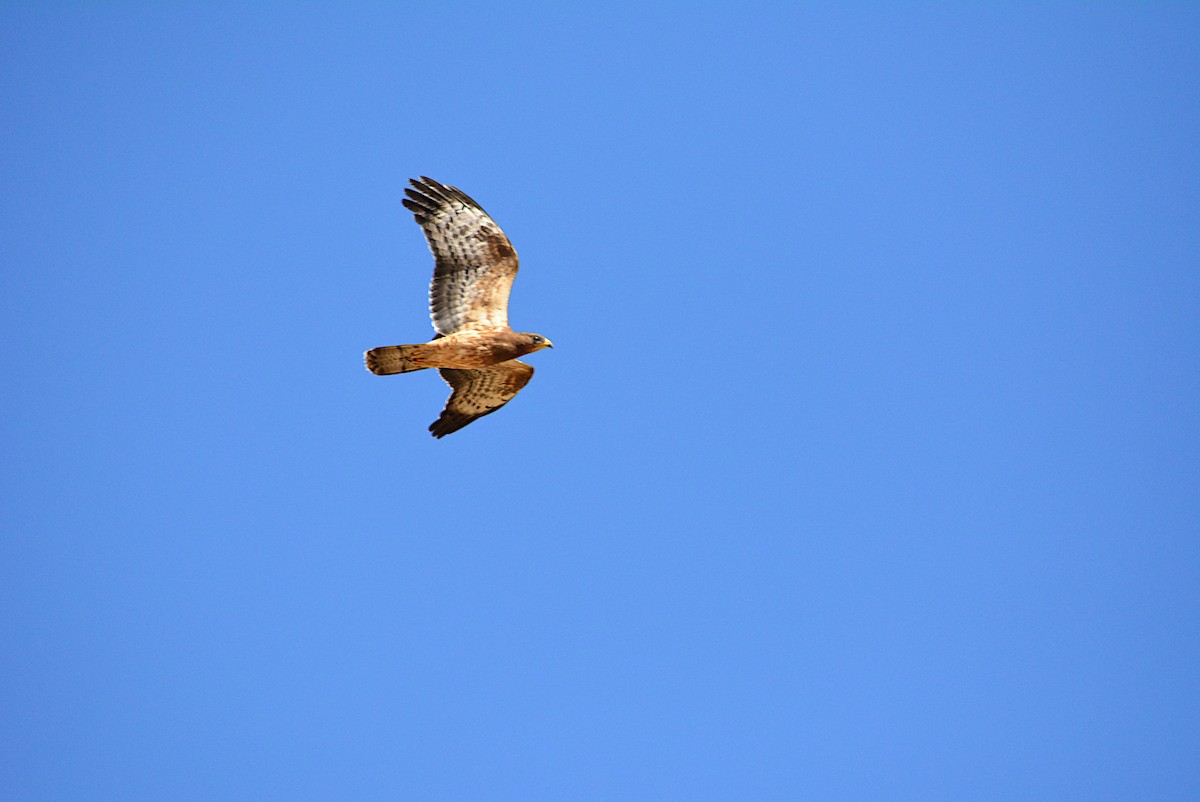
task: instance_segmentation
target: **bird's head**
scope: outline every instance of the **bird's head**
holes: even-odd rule
[[[529,348],[529,353],[547,348],[553,348],[553,344],[549,339],[538,334],[530,333],[523,333],[521,336],[525,338]]]

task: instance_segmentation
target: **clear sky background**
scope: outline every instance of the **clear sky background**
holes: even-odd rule
[[[1189,3],[912,5],[635,4],[7,4],[0,8],[0,211],[3,497],[0,513],[0,796],[7,800],[678,800],[914,799],[1196,800],[1200,784],[1200,7]],[[438,442],[426,432],[448,393],[434,373],[376,378],[362,368],[365,348],[428,339],[426,243],[400,202],[407,177],[423,174],[465,189],[498,220],[523,257],[510,317],[558,346],[530,357],[538,376],[508,408]]]

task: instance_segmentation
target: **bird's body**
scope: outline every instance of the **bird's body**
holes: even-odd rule
[[[534,333],[514,332],[507,323],[507,301],[519,265],[516,251],[497,225],[476,202],[457,189],[424,177],[412,180],[404,204],[420,223],[435,259],[435,271],[430,290],[431,318],[438,336],[426,343],[375,348],[365,353],[366,367],[379,376],[436,368],[453,390],[442,415],[429,429],[438,439],[505,405],[531,380],[534,369],[516,358],[553,345],[548,339]]]
[[[470,368],[483,367],[514,359],[545,347],[532,339],[539,336],[505,330],[465,330],[421,344],[377,348],[367,353],[367,367],[379,376],[428,368]]]

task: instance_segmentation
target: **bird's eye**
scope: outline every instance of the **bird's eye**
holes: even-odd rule
[[[542,342],[542,338],[536,335],[532,337],[532,341],[536,344]]]

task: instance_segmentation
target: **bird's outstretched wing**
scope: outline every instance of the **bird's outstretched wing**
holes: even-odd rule
[[[531,379],[534,373],[533,367],[517,360],[510,360],[487,367],[468,369],[438,369],[441,376],[452,387],[452,393],[441,415],[429,428],[435,438],[439,438],[463,428],[475,420],[499,409],[511,400]]]
[[[435,270],[430,289],[431,318],[437,334],[446,335],[465,329],[508,328],[507,305],[512,284],[518,269],[518,258],[515,250],[501,229],[474,200],[455,187],[443,185],[426,177],[411,180],[403,204],[411,211],[422,228],[435,259]]]

